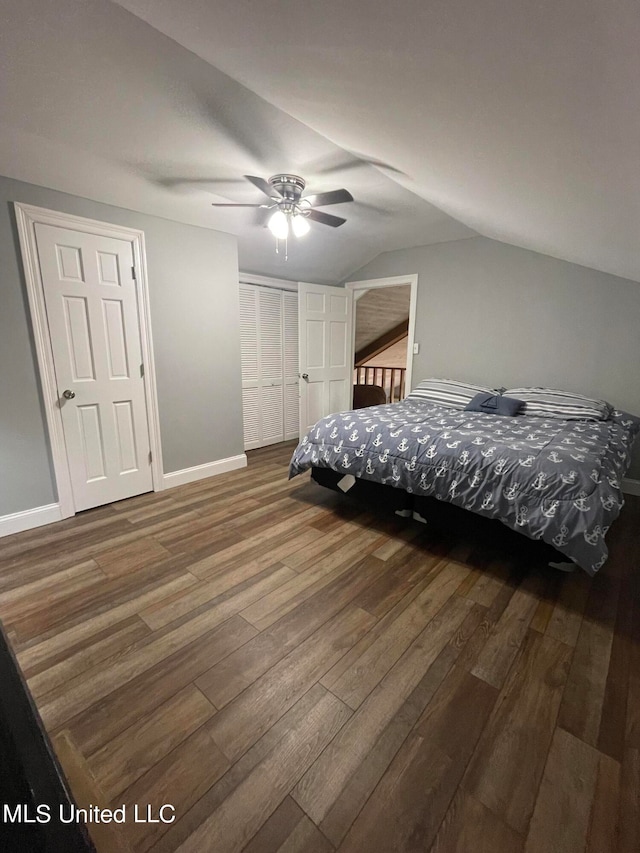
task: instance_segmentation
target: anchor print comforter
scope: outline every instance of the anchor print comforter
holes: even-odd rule
[[[294,453],[290,465],[290,478],[312,467],[322,467],[443,500],[499,521],[531,538],[545,540],[593,576],[607,560],[606,533],[624,505],[621,482],[630,462],[631,447],[640,427],[640,418],[615,410],[607,421],[557,420],[530,416],[506,417],[460,411],[410,399],[399,403],[334,414],[320,420],[303,438]]]

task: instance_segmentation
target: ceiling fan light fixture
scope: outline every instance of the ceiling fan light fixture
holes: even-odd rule
[[[276,210],[268,221],[268,226],[272,233],[277,239],[282,240],[287,239],[289,232],[288,216],[281,210]]]
[[[310,226],[306,217],[299,213],[297,213],[292,218],[292,228],[294,235],[298,238],[302,237],[310,231]]]

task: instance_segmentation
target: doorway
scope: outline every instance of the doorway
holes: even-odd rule
[[[417,295],[417,275],[410,276],[387,278],[348,283],[346,287],[352,291],[354,299],[352,346],[354,377],[354,386],[368,386],[367,390],[377,389],[381,400],[383,391],[386,403],[400,402],[411,389],[411,378],[414,349],[415,319]]]
[[[161,488],[161,463],[154,370],[142,232],[16,203],[15,207],[52,452],[61,515],[66,518],[76,512]]]

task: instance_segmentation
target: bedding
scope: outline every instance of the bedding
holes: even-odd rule
[[[591,576],[607,561],[606,533],[624,505],[621,483],[629,464],[632,444],[640,428],[640,418],[614,410],[607,421],[566,420],[525,415],[509,418],[454,409],[411,396],[399,403],[334,414],[320,420],[302,439],[292,457],[289,474],[290,478],[312,467],[326,467],[342,473],[404,489],[407,493],[434,497],[499,521],[528,537],[543,540],[583,568]]]
[[[405,399],[417,399],[427,401],[437,405],[454,408],[462,409],[471,402],[474,397],[480,393],[495,394],[493,389],[445,379],[431,379],[422,381]]]
[[[568,420],[608,420],[612,408],[606,401],[594,399],[556,389],[534,388],[516,388],[503,391],[506,396],[516,397],[524,402],[524,413],[529,415]]]

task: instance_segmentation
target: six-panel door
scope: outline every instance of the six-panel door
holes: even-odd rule
[[[352,295],[350,291],[334,287],[304,283],[299,284],[299,295],[300,371],[302,375],[300,387],[300,433],[301,437],[319,419],[329,414],[350,409],[353,375],[353,361],[351,349]]]
[[[76,511],[126,498],[152,489],[149,436],[142,363],[138,310],[131,244],[127,241],[37,223],[35,228],[66,448]]]

